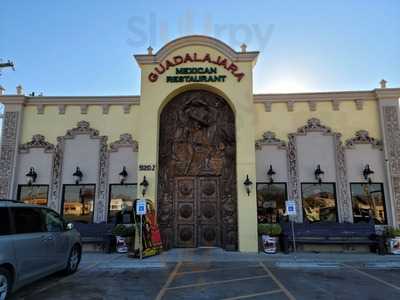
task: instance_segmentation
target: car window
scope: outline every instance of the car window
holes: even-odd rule
[[[43,212],[45,216],[45,220],[46,226],[48,232],[60,232],[64,230],[64,223],[62,219],[54,212],[50,210],[47,209],[43,209]]]
[[[12,210],[14,221],[15,226],[15,230],[17,234],[30,233],[41,232],[45,232],[45,224],[44,219],[40,211],[41,210],[37,208],[25,207],[13,207]]]
[[[3,235],[7,235],[11,234],[11,230],[9,214],[8,208],[4,207],[0,207],[0,236]]]

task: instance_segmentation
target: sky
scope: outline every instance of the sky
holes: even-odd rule
[[[220,39],[239,51],[242,42],[247,44],[247,49],[261,51],[254,73],[254,93],[307,92],[345,90],[370,90],[377,88],[382,77],[388,81],[388,87],[400,87],[400,0],[367,1],[357,0],[314,1],[310,0],[294,1],[276,0],[266,1],[206,1],[138,1],[68,0],[60,1],[48,0],[0,0],[0,59],[15,61],[16,71],[4,69],[0,77],[0,85],[6,88],[6,93],[14,94],[16,85],[22,84],[26,93],[34,92],[49,95],[140,95],[140,79],[139,68],[133,58],[133,54],[144,53],[150,44],[156,51],[171,39],[190,34],[206,34]]]

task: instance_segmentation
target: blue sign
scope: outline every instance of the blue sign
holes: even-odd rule
[[[292,200],[287,200],[286,203],[286,211],[287,215],[295,215],[297,214],[296,207],[296,202]]]
[[[145,215],[146,213],[146,200],[144,199],[139,199],[136,203],[136,214],[139,215]]]

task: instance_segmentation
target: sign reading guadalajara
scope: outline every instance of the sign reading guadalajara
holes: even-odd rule
[[[169,69],[183,64],[197,62],[210,64],[222,67],[228,71],[240,82],[245,74],[239,71],[238,66],[226,58],[221,56],[213,57],[208,53],[202,55],[195,53],[187,53],[184,55],[177,55],[158,64],[148,76],[148,79],[152,82],[156,82],[160,76]],[[175,68],[175,76],[167,76],[165,80],[168,82],[224,82],[226,77],[225,75],[216,75],[217,71],[217,67],[189,67],[185,68]]]

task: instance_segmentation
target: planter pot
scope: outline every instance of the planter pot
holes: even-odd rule
[[[128,237],[116,236],[116,251],[119,253],[127,253],[128,251]]]
[[[275,237],[267,235],[263,235],[261,236],[262,242],[262,248],[264,252],[269,254],[273,254],[277,252],[278,241],[278,237]]]
[[[394,237],[396,238],[389,239],[387,240],[388,244],[388,247],[389,253],[393,254],[400,255],[400,237]]]

